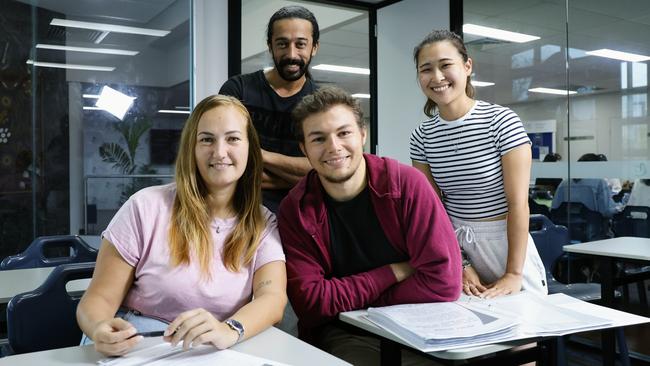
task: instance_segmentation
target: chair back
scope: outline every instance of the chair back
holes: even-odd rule
[[[54,269],[43,284],[35,290],[14,296],[10,301],[7,307],[7,327],[9,344],[15,353],[25,353],[79,345],[82,333],[76,322],[76,309],[81,296],[68,294],[66,287],[67,282],[79,279],[91,278],[95,266],[94,262],[63,264]]]
[[[616,236],[630,236],[650,238],[650,207],[638,206],[626,206],[624,211],[614,216],[613,221],[613,228]]]
[[[559,207],[550,210],[550,219],[556,224],[568,227],[571,240],[576,240],[581,242],[585,242],[608,238],[609,227],[609,223],[608,219],[604,218],[599,212],[588,209],[584,204],[577,202],[563,202]]]
[[[558,259],[564,255],[563,246],[570,243],[568,231],[566,227],[555,224],[544,215],[535,214],[530,216],[530,234],[534,241],[539,254],[545,267],[548,281],[553,277],[552,273]]]
[[[4,258],[0,264],[0,270],[20,269],[44,267],[52,267],[67,263],[90,262],[96,261],[98,251],[90,246],[77,235],[60,235],[56,236],[44,236],[36,238],[28,247],[25,251],[19,254]],[[46,251],[54,249],[52,248],[62,249],[67,254],[64,256],[50,257],[46,256]]]

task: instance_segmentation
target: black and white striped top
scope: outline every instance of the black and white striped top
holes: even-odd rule
[[[437,113],[431,120],[424,122],[410,134],[410,154],[412,160],[429,165],[432,176],[443,194],[443,201],[449,215],[457,219],[476,220],[494,217],[507,213],[507,205],[503,181],[501,157],[517,146],[531,143],[517,114],[508,108],[478,100],[474,106],[464,117],[454,121],[443,121]]]

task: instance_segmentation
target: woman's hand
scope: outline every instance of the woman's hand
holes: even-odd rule
[[[108,356],[119,356],[124,354],[144,338],[141,336],[131,337],[138,332],[130,323],[120,318],[114,318],[101,322],[96,325],[91,335],[96,350],[101,353]]]
[[[462,277],[463,291],[466,295],[480,296],[482,292],[486,291],[487,289],[481,282],[479,276],[475,270],[472,266],[468,266],[463,269],[462,273]]]
[[[505,273],[502,277],[495,282],[487,286],[489,288],[481,294],[481,297],[486,298],[492,298],[500,296],[520,292],[522,285],[522,275],[519,275],[511,273]]]
[[[165,331],[164,340],[168,342],[173,346],[182,340],[183,342],[183,349],[187,350],[192,345],[196,345],[210,343],[219,349],[225,349],[230,347],[236,343],[239,336],[237,332],[224,323],[219,321],[209,312],[200,308],[181,313],[168,327]]]

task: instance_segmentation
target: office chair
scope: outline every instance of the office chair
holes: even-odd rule
[[[585,242],[609,238],[609,220],[603,217],[599,212],[588,209],[583,203],[575,202],[562,202],[559,207],[550,210],[550,218],[553,223],[570,228],[570,239],[582,242]]]
[[[543,215],[531,215],[530,220],[529,227],[533,229],[530,233],[534,241],[539,254],[545,267],[549,294],[561,293],[589,302],[595,302],[601,300],[601,285],[594,283],[583,283],[563,284],[556,280],[553,275],[555,267],[560,259],[564,256],[563,246],[570,243],[568,230],[565,226],[556,225]],[[630,365],[629,354],[623,328],[616,328],[616,342],[618,343],[621,362],[624,365]],[[563,347],[561,341],[558,346]]]
[[[568,231],[566,227],[554,224],[546,216],[540,215],[530,215],[530,226],[534,230],[529,232],[533,238],[539,254],[545,267],[549,294],[558,293],[563,293],[581,300],[590,302],[600,300],[601,296],[601,288],[600,284],[592,283],[579,283],[565,284],[556,280],[553,274],[559,261],[564,255],[563,246],[570,243]]]
[[[615,215],[613,219],[613,229],[616,237],[630,236],[637,237],[643,237],[650,238],[650,207],[638,206],[626,206],[622,212]],[[648,299],[644,280],[641,280],[636,283],[640,303],[644,312],[650,311],[648,304]],[[650,277],[650,266],[636,265],[624,269],[624,275],[637,275],[646,274]],[[623,295],[625,300],[629,302],[629,291],[627,286],[623,286]]]
[[[627,236],[641,237],[650,238],[650,207],[638,206],[626,206],[624,210],[613,217],[613,229],[616,237]]]
[[[58,236],[45,236],[36,238],[28,247],[25,251],[19,254],[4,258],[0,264],[0,270],[21,269],[27,268],[50,267],[56,266],[61,264],[83,262],[92,262],[96,261],[98,251],[90,246],[78,236],[74,235],[60,235]],[[63,256],[47,257],[45,252],[63,248],[65,253],[70,255]]]
[[[82,333],[76,322],[76,309],[81,296],[68,294],[65,284],[70,281],[92,277],[95,266],[95,262],[85,262],[60,265],[49,275],[44,284],[35,290],[14,296],[8,304],[7,311],[8,338],[11,349],[17,354],[79,345]]]

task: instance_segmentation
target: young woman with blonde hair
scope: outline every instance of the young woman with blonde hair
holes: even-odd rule
[[[247,111],[239,101],[231,97],[217,95],[206,98],[197,105],[183,128],[176,164],[175,182],[167,185],[148,187],[134,194],[119,210],[105,230],[93,278],[78,307],[77,320],[85,335],[82,343],[94,342],[96,350],[107,355],[122,355],[143,338],[135,333],[164,330],[164,339],[174,345],[182,341],[184,347],[205,343],[223,349],[258,333],[280,320],[287,301],[285,264],[274,215],[261,205],[262,157],[258,138]]]

